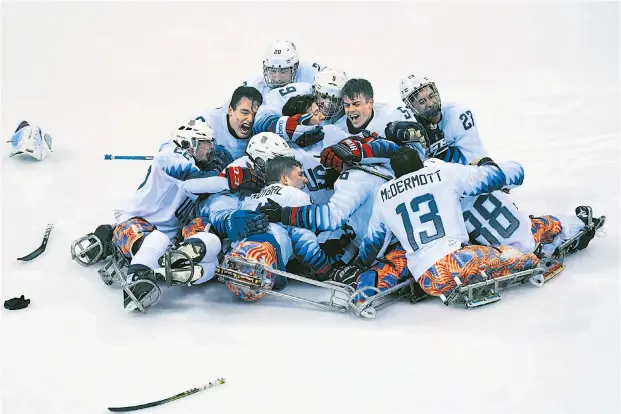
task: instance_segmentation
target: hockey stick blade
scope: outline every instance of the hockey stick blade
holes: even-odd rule
[[[53,224],[48,224],[44,235],[42,244],[34,251],[31,253],[23,257],[18,258],[17,260],[24,261],[28,261],[32,260],[37,257],[45,251],[51,230],[53,229]]]
[[[134,411],[157,406],[180,399],[187,396],[200,392],[213,387],[217,385],[224,384],[226,380],[223,378],[219,378],[201,387],[191,389],[162,400],[152,402],[134,406],[120,407],[108,407],[108,410],[112,412],[125,412]]]

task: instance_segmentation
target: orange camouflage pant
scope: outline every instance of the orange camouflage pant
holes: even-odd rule
[[[483,281],[483,277],[480,272],[484,270],[488,277],[494,278],[525,270],[531,269],[537,266],[538,260],[534,253],[526,254],[507,246],[494,247],[478,245],[464,247],[443,257],[430,268],[419,278],[418,283],[425,292],[434,296],[445,294],[457,286],[454,277],[458,278],[463,285]]]
[[[541,244],[551,243],[558,234],[562,231],[562,227],[560,221],[553,216],[547,215],[549,216],[544,216],[535,218],[531,218],[531,229],[536,245]]]

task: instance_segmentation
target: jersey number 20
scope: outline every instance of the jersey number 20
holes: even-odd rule
[[[416,213],[420,211],[420,204],[427,203],[430,212],[418,216],[421,224],[432,222],[435,227],[435,234],[430,235],[426,230],[418,233],[421,244],[426,244],[432,241],[440,238],[445,235],[445,231],[438,209],[437,204],[432,194],[428,193],[414,198],[410,201],[410,206],[412,213]],[[410,246],[414,252],[418,250],[419,246],[415,238],[409,212],[405,203],[401,203],[396,207],[395,212],[401,216]]]

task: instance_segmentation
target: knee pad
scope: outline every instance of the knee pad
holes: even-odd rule
[[[133,257],[131,264],[142,264],[147,266],[152,269],[158,268],[158,260],[166,251],[170,243],[170,239],[162,232],[158,230],[155,230],[143,238],[140,247]]]
[[[218,255],[220,252],[222,247],[221,240],[215,234],[202,231],[192,235],[191,238],[200,240],[204,243],[206,250],[205,254],[203,258],[200,263],[208,263],[217,260]]]
[[[139,217],[135,217],[127,220],[117,225],[114,230],[113,235],[113,242],[127,258],[131,259],[133,256],[140,248],[144,238],[156,229],[151,223]]]

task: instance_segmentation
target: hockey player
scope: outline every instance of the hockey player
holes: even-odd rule
[[[294,255],[310,266],[315,272],[315,278],[326,281],[331,275],[331,268],[329,259],[321,250],[312,232],[272,223],[268,231],[263,234],[258,234],[241,240],[238,244],[234,245],[229,257],[246,259],[252,262],[258,262],[270,267],[284,270],[286,264]],[[270,159],[267,163],[266,179],[268,184],[261,192],[245,198],[241,204],[242,209],[253,210],[269,200],[275,200],[280,204],[291,207],[306,205],[312,202],[309,195],[300,190],[305,186],[307,180],[304,175],[300,163],[292,157],[282,156]],[[228,281],[227,286],[235,295],[246,301],[254,301],[264,296],[264,292],[240,287]],[[276,277],[268,273],[262,284],[262,289],[271,290],[276,282]],[[253,275],[252,268],[242,266],[239,271]],[[278,283],[284,288],[285,281]]]
[[[40,161],[48,157],[52,151],[52,137],[37,126],[32,126],[26,121],[22,121],[17,128],[10,141],[13,148],[9,156],[12,157],[21,154],[25,154],[30,156],[39,161]]]
[[[161,146],[148,170],[144,181],[138,188],[129,205],[115,212],[114,226],[106,225],[99,226],[94,234],[90,234],[77,241],[79,248],[72,251],[73,256],[79,263],[89,266],[113,253],[116,247],[130,262],[126,277],[132,297],[124,289],[124,307],[129,310],[137,309],[137,300],[146,308],[153,304],[153,299],[156,293],[158,274],[153,270],[159,268],[160,260],[176,235],[193,211],[198,195],[192,190],[195,183],[200,183],[201,190],[208,187],[205,182],[210,182],[210,192],[228,190],[235,192],[244,190],[255,191],[262,187],[262,183],[251,170],[237,167],[229,169],[221,177],[218,170],[212,170],[210,163],[213,157],[215,144],[213,130],[203,122],[192,120],[175,131],[172,139]],[[221,245],[217,235],[204,231],[193,235],[182,243],[173,256],[174,263],[179,259],[180,251],[199,265],[193,267],[193,280],[183,280],[188,274],[176,274],[183,282],[202,283],[210,279],[214,274]],[[221,153],[227,153],[221,148]]]
[[[300,62],[299,53],[293,42],[277,40],[270,45],[267,49],[263,63],[263,76],[243,82],[243,86],[250,86],[258,89],[265,99],[272,89],[284,87],[286,84],[301,82],[312,84],[315,76],[322,68],[316,63],[308,64],[310,63]]]
[[[229,104],[209,110],[204,111],[193,118],[205,122],[214,130],[214,134],[218,137],[218,144],[222,146],[228,150],[233,158],[236,159],[244,155],[245,149],[249,139],[252,135],[252,130],[255,120],[256,114],[263,102],[263,98],[260,93],[256,88],[244,86],[240,86],[234,91]]]
[[[593,218],[591,206],[580,206],[576,208],[576,216],[562,215],[535,217],[531,218],[523,212],[519,211],[506,192],[497,191],[477,197],[466,197],[462,199],[462,207],[471,241],[491,246],[504,245],[513,246],[525,253],[532,253],[540,244],[545,253],[559,259],[562,255],[585,248],[594,236],[596,230],[604,224],[605,217]],[[480,159],[488,156],[478,132],[472,110],[466,106],[453,103],[442,103],[441,96],[434,82],[425,76],[412,74],[401,80],[400,87],[402,100],[416,116],[425,129],[423,142],[426,148],[426,157],[438,158],[448,162],[463,164],[475,163]],[[524,176],[523,168],[518,163],[510,162],[500,164],[507,178],[505,190],[522,184]],[[392,124],[386,129],[401,130],[401,136],[387,134],[387,138],[406,144],[414,135],[409,133],[411,126]],[[563,245],[569,241],[573,246]]]
[[[427,294],[437,296],[447,293],[456,287],[455,276],[464,284],[481,280],[480,271],[485,271],[489,277],[496,277],[533,268],[537,265],[539,259],[533,254],[524,254],[511,247],[463,246],[469,241],[463,219],[459,200],[461,196],[471,196],[490,192],[502,188],[505,182],[505,177],[501,169],[489,158],[481,159],[477,166],[462,166],[435,160],[422,161],[416,150],[406,147],[399,149],[390,162],[396,178],[383,185],[376,194],[375,207],[369,230],[360,248],[358,262],[365,268],[375,260],[394,235],[406,253],[408,269],[415,280]],[[376,277],[367,277],[369,271],[360,275],[357,288],[360,292],[358,301],[375,293],[375,286],[366,282]]]
[[[312,84],[302,82],[292,83],[282,87],[273,90],[268,93],[257,115],[257,119],[255,131],[260,130],[269,131],[269,123],[275,122],[278,118],[272,117],[268,119],[262,119],[269,115],[286,116],[283,113],[283,107],[290,99],[301,95],[312,95],[314,100],[323,116],[322,122],[314,123],[309,121],[308,125],[330,125],[343,116],[343,110],[342,89],[347,81],[347,75],[342,71],[330,68],[324,68],[316,75]],[[264,127],[259,127],[261,123],[268,124]]]

